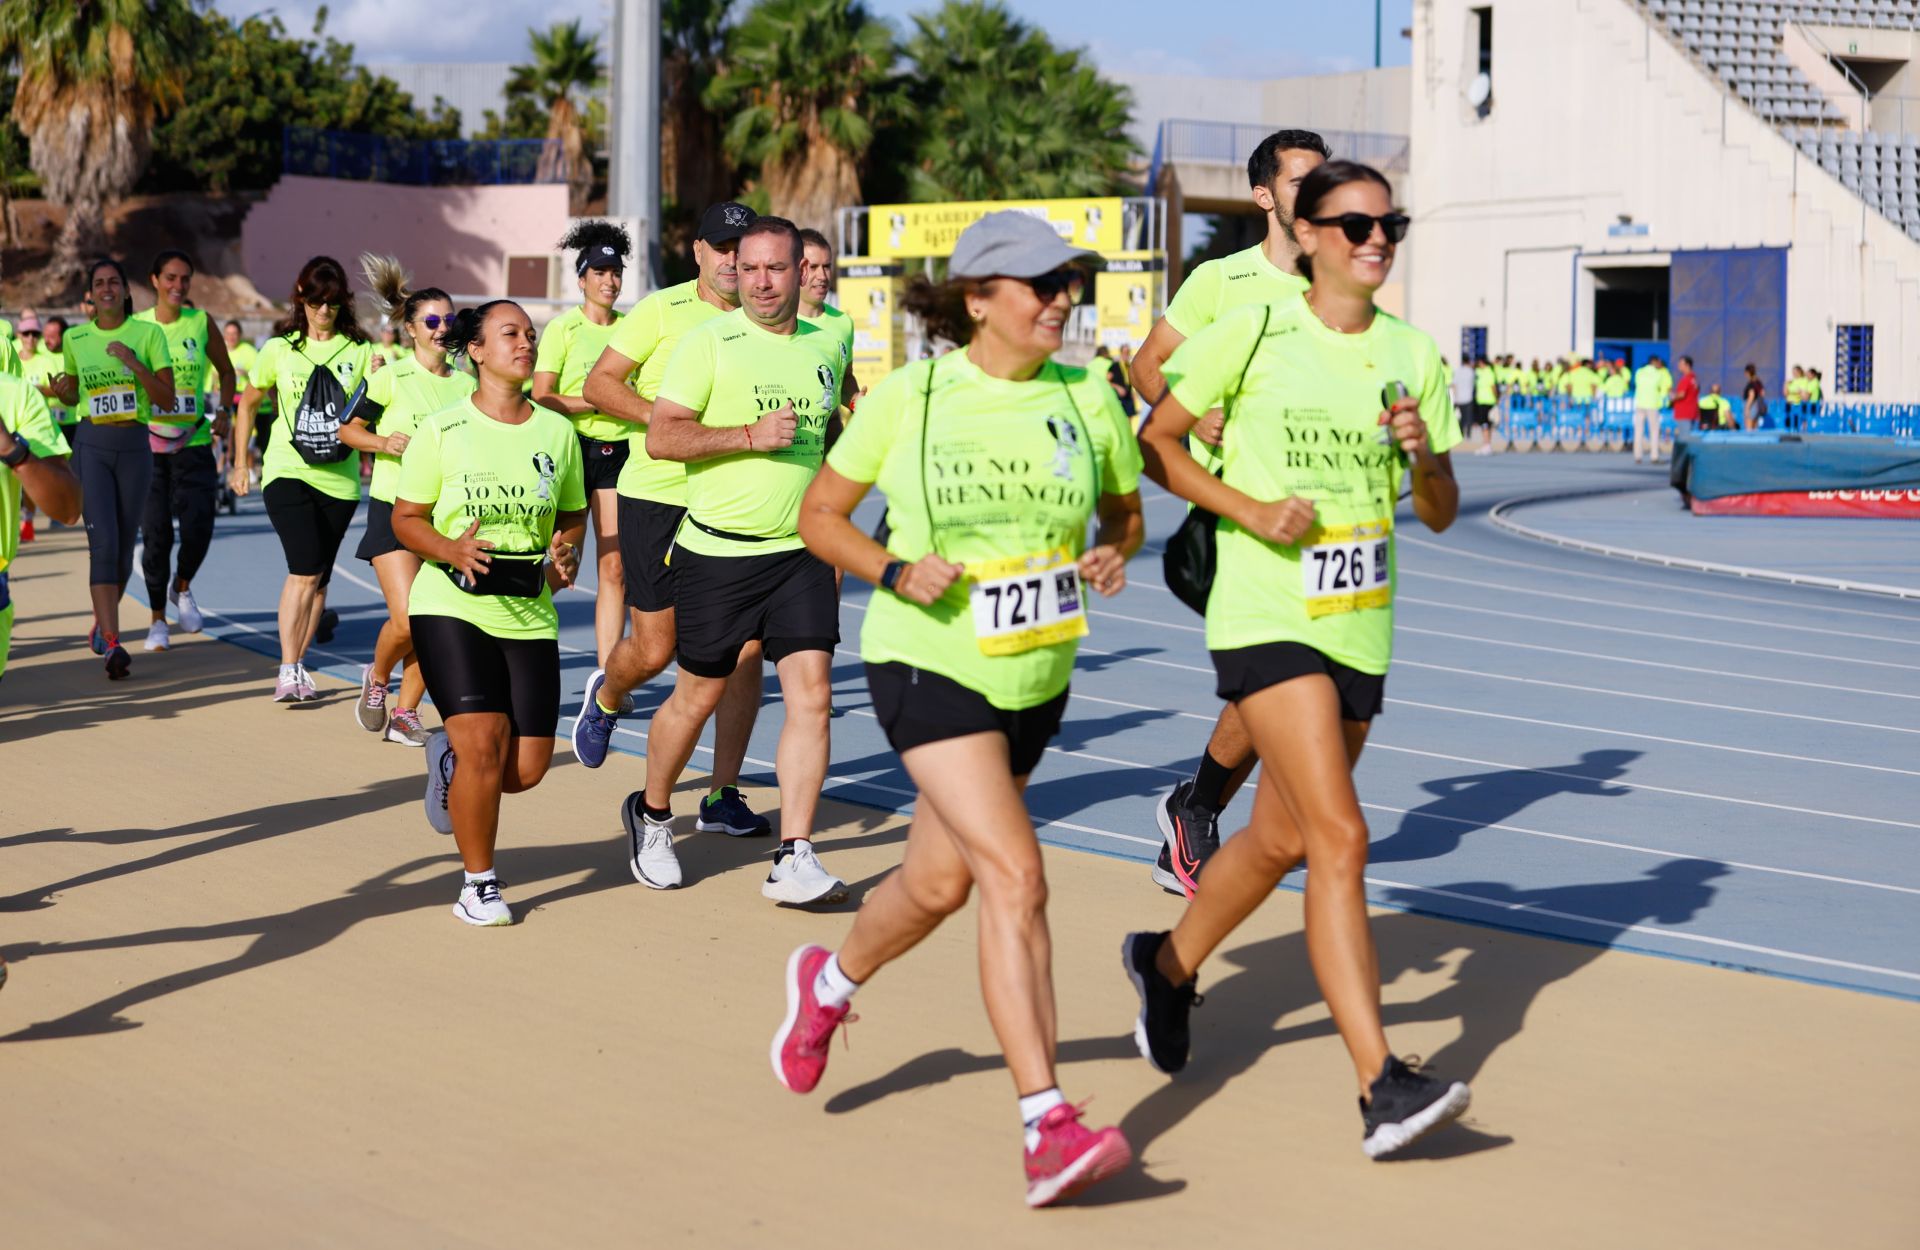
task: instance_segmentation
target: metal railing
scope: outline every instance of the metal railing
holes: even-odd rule
[[[1189,162],[1244,167],[1254,148],[1277,129],[1276,125],[1171,119],[1160,122],[1149,167],[1147,194],[1155,194],[1161,169],[1169,162]],[[1362,131],[1318,130],[1335,157],[1360,161],[1388,172],[1406,169],[1410,144],[1408,136]]]
[[[472,185],[566,183],[569,167],[559,140],[416,140],[289,126],[283,131],[283,174],[417,185]]]
[[[1634,402],[1631,396],[1607,397],[1579,400],[1563,395],[1541,396],[1509,394],[1502,397],[1495,413],[1496,431],[1510,443],[1571,449],[1622,445],[1632,437]],[[1755,429],[1810,434],[1839,434],[1909,440],[1920,439],[1920,404],[1822,402],[1805,404],[1771,404],[1767,415],[1758,419]],[[1730,396],[1728,412],[1735,428],[1745,428],[1740,399]],[[1675,427],[1670,408],[1660,409],[1664,434],[1670,435]]]

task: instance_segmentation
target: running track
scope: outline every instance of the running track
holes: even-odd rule
[[[1506,456],[1459,461],[1465,496],[1461,519],[1446,535],[1429,535],[1402,508],[1397,653],[1386,704],[1357,775],[1373,834],[1370,897],[1388,907],[1920,1000],[1920,643],[1920,603],[1669,570],[1562,550],[1499,531],[1485,517],[1494,502],[1536,491],[1658,484],[1658,476],[1600,456]],[[1157,854],[1154,801],[1193,768],[1218,709],[1199,622],[1160,585],[1159,542],[1178,523],[1184,505],[1147,485],[1148,545],[1118,600],[1096,602],[1065,726],[1028,792],[1049,844],[1143,862]],[[281,559],[256,495],[220,527],[196,588],[215,635],[271,656]],[[849,579],[843,609],[829,794],[886,809],[907,805],[911,789],[870,713],[856,645],[867,586]],[[385,612],[368,567],[352,558],[360,527],[345,542],[330,601],[344,618],[338,636],[309,663],[354,683]],[[590,596],[574,592],[561,598],[565,705],[569,715],[593,666]],[[769,670],[769,700],[749,750],[750,769],[769,781],[781,710]],[[642,751],[646,715],[629,718],[618,743]],[[640,695],[643,714],[667,693],[665,676]],[[1228,831],[1245,822],[1244,796],[1222,821]],[[637,760],[609,761],[640,785]],[[1741,564],[1766,564],[1759,542]],[[341,735],[360,735],[341,710]],[[261,662],[263,698],[273,665]]]

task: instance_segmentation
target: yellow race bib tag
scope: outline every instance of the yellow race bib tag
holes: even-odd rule
[[[1389,518],[1344,526],[1316,528],[1301,545],[1300,562],[1304,600],[1309,618],[1315,618],[1388,605],[1391,601],[1390,546],[1392,522]]]
[[[93,393],[88,398],[90,418],[96,420],[120,420],[137,415],[138,406],[136,392],[132,385],[110,387]]]
[[[1066,547],[1048,552],[968,565],[969,594],[977,643],[982,653],[991,656],[1012,655],[1085,636],[1089,633],[1075,558]]]

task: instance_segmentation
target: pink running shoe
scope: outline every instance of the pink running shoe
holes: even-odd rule
[[[1063,1104],[1044,1114],[1037,1129],[1038,1142],[1027,1149],[1024,1160],[1028,1182],[1026,1204],[1035,1208],[1051,1205],[1081,1192],[1093,1184],[1125,1169],[1132,1160],[1131,1147],[1118,1127],[1089,1130],[1079,1123],[1084,1111],[1082,1106]]]
[[[789,958],[786,973],[787,1014],[771,1043],[770,1054],[775,1075],[785,1087],[797,1093],[810,1093],[818,1084],[825,1070],[834,1031],[842,1024],[858,1018],[850,1014],[850,1004],[834,1008],[821,1005],[814,997],[815,978],[832,953],[819,945],[805,945],[796,949]]]

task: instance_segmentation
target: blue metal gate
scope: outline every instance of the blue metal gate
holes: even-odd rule
[[[1755,363],[1772,405],[1782,402],[1785,369],[1786,251],[1778,248],[1680,251],[1672,254],[1670,284],[1671,343],[1674,354],[1692,356],[1704,390],[1716,381],[1737,405],[1746,363]]]

